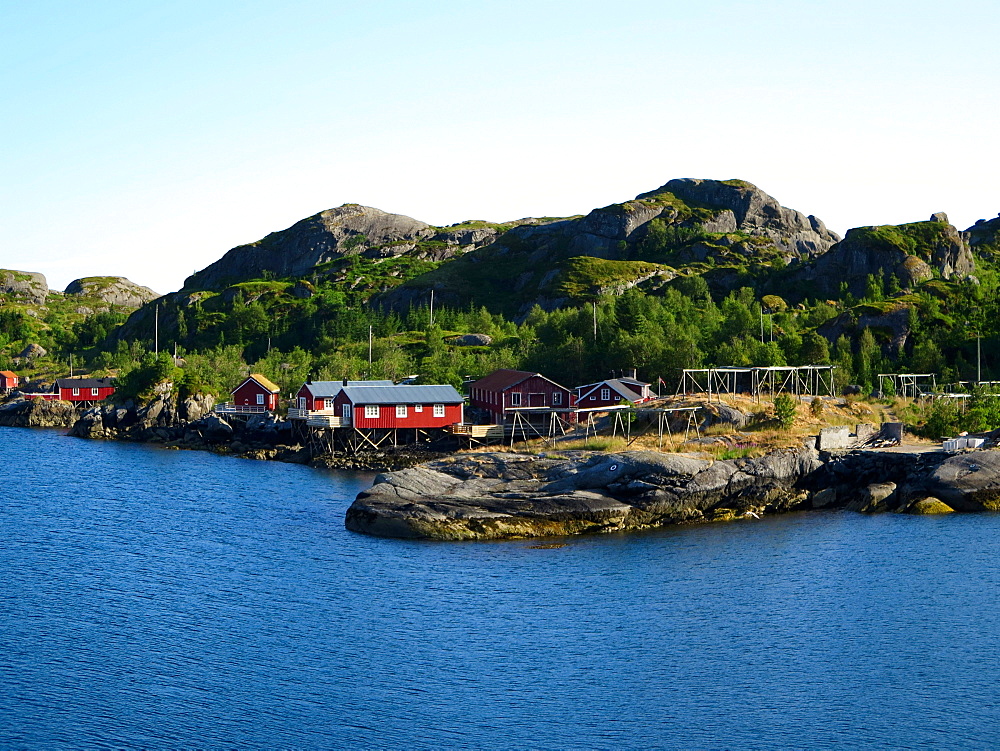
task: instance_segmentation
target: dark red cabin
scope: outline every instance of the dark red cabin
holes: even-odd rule
[[[259,407],[261,411],[273,411],[277,409],[280,390],[278,386],[262,375],[254,373],[250,375],[242,384],[232,391],[232,403],[238,407]]]
[[[59,400],[73,402],[92,402],[101,401],[112,395],[115,389],[111,378],[96,379],[82,378],[68,378],[64,379],[57,379],[55,392]]]
[[[18,388],[20,379],[16,374],[10,371],[0,371],[0,392],[8,392]]]
[[[342,381],[307,381],[299,390],[296,395],[295,401],[289,414],[292,419],[306,419],[308,412],[324,412],[332,414],[335,407],[335,400],[341,389],[346,386],[357,387],[390,387],[395,385],[392,380],[353,381],[344,380]]]
[[[533,407],[555,409],[570,409],[576,405],[575,395],[568,389],[538,373],[506,369],[500,369],[469,385],[470,402],[472,406],[487,411],[495,424],[503,424],[508,421],[510,409]]]

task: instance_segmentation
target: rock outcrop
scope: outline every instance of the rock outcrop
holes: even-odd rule
[[[27,399],[21,396],[15,395],[12,399],[0,405],[0,426],[11,427],[38,427],[69,428],[75,423],[79,414],[71,403],[62,401],[51,401],[39,399]]]
[[[895,512],[923,515],[965,511],[1000,510],[1000,450],[983,450],[960,455],[921,451],[862,451],[818,452],[808,447],[798,451],[780,451],[755,459],[711,461],[679,455],[648,452],[553,457],[509,454],[466,454],[375,477],[374,487],[360,494],[347,512],[344,524],[352,531],[382,536],[459,540],[598,533],[684,523],[752,518],[797,509],[844,509],[864,513]]]
[[[645,528],[704,519],[729,519],[756,513],[782,511],[807,505],[808,494],[794,487],[797,480],[822,466],[817,452],[807,449],[778,453],[759,459],[710,462],[677,455],[648,452],[596,455],[579,461],[507,454],[474,454],[459,456],[394,473],[379,475],[371,489],[361,494],[347,512],[346,525],[351,530],[375,535],[458,540],[590,533]]]
[[[815,216],[806,216],[795,210],[781,206],[777,200],[752,184],[739,180],[722,181],[686,178],[670,180],[659,191],[668,191],[686,201],[723,209],[705,228],[715,232],[738,232],[769,237],[780,248],[803,260],[822,255],[841,239],[837,234],[827,229],[823,222]]]
[[[865,295],[868,276],[880,279],[894,276],[902,289],[911,289],[921,282],[932,278],[936,272],[946,279],[968,277],[974,269],[974,260],[966,235],[947,222],[933,219],[945,215],[936,213],[930,221],[907,224],[857,228],[849,230],[844,239],[798,274],[798,280],[812,283],[819,294],[831,296],[839,292],[841,284],[846,283],[850,292],[859,298]]]
[[[125,308],[137,308],[150,301],[160,297],[157,293],[146,287],[137,284],[123,277],[86,277],[72,281],[64,290],[65,295],[97,299],[109,306]]]
[[[45,304],[49,290],[45,276],[39,273],[4,269],[0,269],[0,294],[10,295],[20,301],[40,305]]]
[[[490,243],[500,231],[487,223],[474,227],[437,228],[410,217],[356,204],[346,204],[300,221],[289,228],[269,235],[260,241],[232,249],[221,259],[185,280],[185,289],[221,289],[234,283],[271,274],[277,277],[307,276],[318,265],[351,255],[379,258],[408,255],[442,261],[458,252]]]

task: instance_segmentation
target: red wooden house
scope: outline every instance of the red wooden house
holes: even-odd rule
[[[261,374],[252,373],[235,389],[231,392],[232,396],[231,405],[238,410],[263,412],[277,410],[280,388]]]
[[[360,430],[379,429],[417,429],[440,428],[462,423],[464,418],[464,399],[451,385],[418,385],[360,386],[342,385],[334,399],[335,414],[340,417],[340,426],[352,426]]]
[[[576,388],[577,405],[581,408],[592,408],[619,405],[624,402],[639,404],[649,401],[654,397],[649,384],[633,378],[610,379]]]
[[[575,406],[576,401],[575,396],[571,391],[538,373],[506,369],[500,369],[469,385],[470,402],[472,406],[487,411],[495,424],[503,424],[509,421],[510,410],[529,407],[555,409],[569,409]]]
[[[58,400],[73,402],[92,402],[101,401],[112,395],[115,389],[111,378],[96,379],[90,378],[68,378],[64,379],[57,379],[55,391]]]
[[[0,393],[8,393],[19,386],[19,377],[14,373],[10,371],[0,371]]]
[[[340,381],[307,381],[299,390],[296,395],[295,402],[289,410],[288,417],[292,419],[307,419],[310,412],[319,412],[334,415],[335,399],[344,386],[357,387],[390,387],[394,385],[392,380],[352,381],[346,380]]]

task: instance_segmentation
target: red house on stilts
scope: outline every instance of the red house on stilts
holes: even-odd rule
[[[510,411],[526,408],[539,408],[539,412],[547,410],[569,410],[576,405],[575,395],[568,389],[538,373],[506,369],[500,369],[469,385],[470,403],[473,407],[486,411],[494,424],[504,424],[509,421]],[[575,420],[575,415],[571,412],[567,418],[571,422]],[[530,420],[530,413],[525,413]]]

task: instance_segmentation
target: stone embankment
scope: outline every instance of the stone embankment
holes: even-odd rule
[[[963,511],[1000,510],[1000,451],[989,450],[951,456],[942,452],[870,451],[817,452],[813,447],[772,453],[761,458],[713,461],[672,454],[648,452],[550,457],[499,453],[460,455],[377,477],[373,488],[361,493],[346,514],[346,527],[352,531],[381,536],[448,540],[491,539],[610,532],[685,523],[751,518],[795,510],[842,508],[862,512],[894,511],[918,514]]]
[[[0,405],[0,426],[7,427],[32,427],[69,428],[75,423],[79,416],[77,411],[70,402],[56,401],[48,401],[40,399],[27,399],[16,396],[11,400]]]

